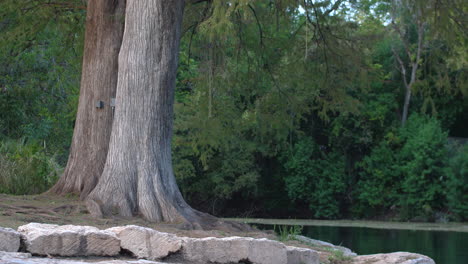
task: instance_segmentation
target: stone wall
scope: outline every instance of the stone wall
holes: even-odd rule
[[[89,226],[58,225],[31,223],[19,227],[17,231],[7,228],[0,228],[0,263],[43,264],[83,264],[87,263],[104,264],[161,264],[165,263],[222,264],[242,263],[247,264],[320,264],[320,254],[312,249],[287,246],[277,241],[266,239],[256,239],[247,237],[199,238],[180,237],[173,234],[160,232],[150,228],[131,225],[115,227],[104,230]],[[348,257],[346,262],[350,264],[435,264],[434,260],[422,255],[405,252],[358,256],[348,249],[324,242],[303,237],[294,238],[308,244],[317,244],[341,251]]]
[[[242,263],[265,264],[319,264],[319,257],[316,251],[304,248],[289,247],[277,241],[265,239],[257,239],[245,237],[209,238],[197,238],[179,237],[173,234],[165,233],[148,228],[132,225],[116,227],[104,230],[89,226],[66,225],[62,226],[46,224],[31,223],[20,227],[16,231],[12,229],[0,228],[0,251],[13,252],[23,251],[37,256],[82,257],[96,256],[109,257],[117,256],[123,252],[139,259],[163,261],[178,261],[182,263]],[[10,258],[26,258],[30,255],[10,255]],[[109,261],[104,263],[113,263]]]

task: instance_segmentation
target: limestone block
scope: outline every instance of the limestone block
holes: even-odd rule
[[[287,263],[286,247],[281,243],[266,239],[258,239],[238,237],[218,238],[209,237],[200,239],[192,238],[185,238],[182,251],[185,260],[206,263],[210,262],[219,263],[236,263],[247,260],[255,264],[282,264]]]
[[[332,249],[332,250],[341,251],[345,257],[353,257],[358,255],[352,251],[351,249],[341,246],[337,246],[327,242],[309,238],[304,236],[299,235],[295,235],[294,238],[299,241],[307,243],[315,246],[328,247]]]
[[[382,254],[366,255],[358,256],[353,259],[353,264],[366,264],[370,263],[375,264],[435,264],[434,260],[426,256],[414,253],[404,252],[393,252],[395,253]]]
[[[250,245],[248,258],[251,262],[261,264],[274,264],[287,263],[287,253],[286,246],[279,242],[271,240],[265,239],[254,239]]]
[[[114,233],[100,230],[96,227],[67,225],[62,226],[47,224],[30,223],[19,227],[18,230],[24,238],[27,251],[34,254],[43,255],[72,256],[114,256],[119,254],[120,250],[120,241]]]
[[[115,233],[121,241],[121,247],[124,249],[129,251],[138,258],[142,258],[154,260],[160,259],[165,257],[180,250],[182,245],[182,239],[172,234],[160,232],[152,229],[133,225],[126,225],[128,226],[115,227],[105,230],[107,231]]]
[[[317,252],[313,250],[305,248],[301,248],[297,247],[288,246],[286,247],[287,251],[287,264],[318,264],[320,263],[319,258],[319,256]]]
[[[18,252],[18,251],[20,247],[20,233],[14,230],[13,229],[0,227],[0,251],[11,252]]]
[[[11,252],[6,252],[0,251],[0,260],[3,261],[9,260],[10,258],[25,259],[30,258],[33,256],[29,253]],[[2,263],[1,261],[0,263]]]
[[[219,238],[210,237],[206,238],[184,238],[183,251],[184,258],[190,261],[207,262],[227,263],[234,262],[238,262],[241,260],[248,258],[250,242],[254,239],[236,237],[224,238]]]

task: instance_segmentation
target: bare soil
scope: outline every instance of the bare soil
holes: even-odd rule
[[[7,227],[15,229],[19,226],[33,222],[63,225],[69,224],[94,226],[103,229],[116,226],[127,225],[137,225],[152,228],[159,231],[174,233],[181,236],[196,237],[218,237],[233,236],[268,237],[274,236],[274,233],[257,231],[249,232],[238,232],[226,230],[183,230],[179,228],[177,224],[148,222],[140,218],[132,218],[128,219],[120,218],[112,218],[102,219],[92,217],[88,212],[84,203],[79,200],[78,196],[60,196],[48,194],[16,196],[10,195],[0,194],[0,226]]]

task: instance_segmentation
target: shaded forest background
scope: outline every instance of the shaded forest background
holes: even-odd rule
[[[412,1],[402,1],[397,9],[388,1],[349,1],[338,8],[330,1],[304,1],[299,9],[289,1],[235,1],[218,4],[202,3],[186,6],[176,91],[175,124],[173,142],[173,163],[178,183],[187,202],[197,209],[218,216],[286,218],[418,220],[423,221],[467,221],[468,217],[468,116],[466,5],[461,1]],[[0,7],[0,193],[33,194],[44,192],[55,183],[66,165],[77,110],[86,11],[82,1],[23,1],[3,0]],[[411,69],[421,36],[422,46],[406,124],[401,125],[405,88],[402,67]],[[283,4],[292,8],[277,7]]]

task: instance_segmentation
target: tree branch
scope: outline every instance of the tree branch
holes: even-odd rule
[[[405,40],[405,38],[402,32],[396,23],[395,23],[393,19],[391,23],[393,27],[398,34],[404,46],[405,52],[406,52],[408,57],[411,59],[412,55],[408,44]]]
[[[420,58],[421,56],[422,47],[422,43],[424,38],[424,30],[425,24],[419,20],[418,19],[417,25],[418,23],[418,35],[417,54],[415,60],[412,65],[412,73],[410,83],[411,86],[416,80],[416,75]]]
[[[259,31],[260,37],[260,44],[263,48],[264,45],[263,40],[263,32],[262,27],[256,12],[254,8],[253,8],[251,4],[248,4],[248,6],[251,10],[254,15],[254,16],[256,20]]]
[[[205,2],[212,2],[212,0],[190,0],[188,1],[192,4],[197,4]]]
[[[398,62],[400,66],[400,69],[399,69],[403,76],[404,84],[405,84],[405,88],[408,88],[409,85],[407,80],[406,73],[406,67],[405,67],[403,62],[401,58],[394,48],[392,46],[392,51]]]
[[[341,4],[344,1],[342,0],[337,0],[334,4],[329,10],[325,11],[323,15],[326,16],[327,16],[332,12],[338,9]]]

